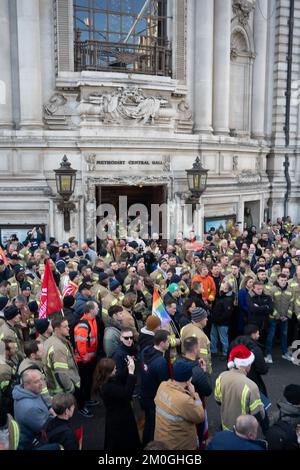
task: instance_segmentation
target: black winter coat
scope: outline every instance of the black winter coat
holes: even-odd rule
[[[49,443],[57,443],[62,445],[65,450],[79,450],[79,445],[73,432],[68,422],[68,421],[61,419],[56,416],[54,419],[49,420],[46,431]]]
[[[268,320],[269,315],[273,313],[273,302],[270,296],[264,294],[251,296],[248,294],[247,300],[248,306],[248,319],[249,323],[253,323],[260,326]]]
[[[212,317],[212,322],[218,326],[229,326],[231,323],[231,319],[233,314],[234,304],[234,300],[235,296],[233,292],[232,295],[228,296],[223,292],[220,297],[217,299],[215,304],[213,308]]]
[[[131,403],[132,396],[136,382],[136,378],[133,374],[128,374],[125,384],[120,383],[116,378],[112,378],[102,386],[100,393],[103,400],[106,411],[105,440],[104,449],[107,451],[139,450],[141,447],[138,431]]]
[[[229,347],[228,354],[235,346],[239,345],[243,345],[247,347],[254,355],[255,359],[251,366],[250,372],[248,374],[248,378],[257,384],[260,391],[267,397],[267,392],[266,387],[263,380],[261,376],[267,374],[268,370],[268,366],[265,362],[262,348],[259,343],[254,340],[249,336],[242,335],[237,337],[234,341],[232,341]]]
[[[190,298],[195,302],[196,306],[196,307],[200,307],[205,309],[206,310],[207,310],[207,306],[204,302],[201,296],[201,294],[197,294],[194,290],[191,289],[189,293],[188,298]]]
[[[121,343],[113,354],[112,358],[116,363],[116,367],[117,371],[116,374],[120,379],[121,381],[125,383],[128,374],[127,361],[127,356],[132,356],[136,357],[137,353],[137,350],[135,346],[126,347],[123,343]]]

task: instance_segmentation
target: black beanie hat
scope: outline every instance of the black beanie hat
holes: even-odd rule
[[[10,306],[5,308],[4,311],[4,316],[6,320],[10,320],[14,318],[20,313],[19,310],[16,306],[12,305]]]
[[[45,333],[48,328],[50,324],[49,320],[45,318],[41,318],[43,319],[35,319],[34,322],[35,327],[38,333],[42,334],[41,335]]]
[[[290,404],[296,405],[300,405],[300,385],[296,384],[289,384],[289,385],[285,387],[283,395]]]
[[[75,300],[74,296],[70,295],[68,295],[63,298],[63,304],[65,308],[71,308],[74,304]]]
[[[69,273],[69,277],[72,282],[79,273],[77,272],[79,271],[70,271]]]

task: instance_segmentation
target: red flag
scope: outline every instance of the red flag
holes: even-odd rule
[[[52,313],[56,312],[62,309],[63,307],[59,292],[52,273],[50,266],[49,259],[47,259],[46,262],[44,275],[42,284],[42,288],[40,300],[39,318],[45,318]]]
[[[80,427],[75,429],[74,432],[75,437],[79,445],[79,450],[82,450],[83,438],[83,426]]]
[[[4,263],[5,267],[8,263],[7,262],[7,260],[6,256],[1,246],[0,247],[0,258]]]
[[[70,283],[65,286],[62,291],[62,297],[64,298],[66,296],[72,295],[74,298],[78,290],[78,286],[70,282]]]

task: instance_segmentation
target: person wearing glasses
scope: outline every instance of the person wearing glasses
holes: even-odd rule
[[[128,366],[127,368],[128,361],[128,357],[136,360],[137,352],[136,346],[134,344],[134,334],[132,329],[128,327],[122,327],[120,335],[120,344],[114,353],[112,357],[116,364],[116,376],[125,384],[128,373]]]

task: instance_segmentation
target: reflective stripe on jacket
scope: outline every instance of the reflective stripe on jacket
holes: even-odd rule
[[[85,363],[89,362],[96,357],[97,353],[98,345],[98,330],[96,318],[92,318],[88,315],[84,314],[79,323],[75,326],[74,333],[74,337],[76,345],[75,354],[76,362],[80,362]],[[90,329],[88,326],[89,323]],[[84,322],[81,320],[85,320]]]

